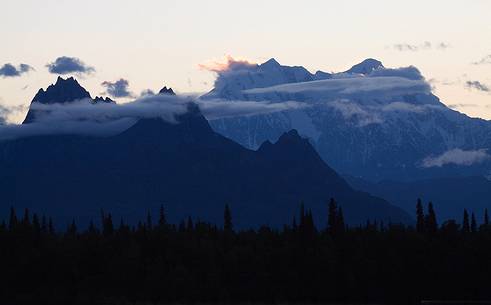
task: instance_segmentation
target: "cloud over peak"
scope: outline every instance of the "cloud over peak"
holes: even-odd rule
[[[30,71],[34,70],[30,65],[22,63],[18,66],[17,67],[10,63],[7,63],[0,67],[0,76],[5,77],[17,77]]]
[[[55,61],[46,65],[50,73],[55,74],[62,74],[62,75],[71,73],[80,74],[91,74],[95,72],[95,68],[87,65],[82,61],[79,58],[73,57],[62,56],[55,59]]]
[[[200,70],[201,69],[218,73],[229,71],[233,71],[247,69],[258,66],[257,64],[248,60],[244,59],[236,59],[229,55],[227,55],[224,61],[212,60],[199,65]]]

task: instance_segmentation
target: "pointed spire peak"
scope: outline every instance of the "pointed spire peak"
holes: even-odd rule
[[[272,58],[262,64],[260,65],[263,67],[276,67],[280,66],[279,62],[274,58]]]
[[[165,85],[159,92],[159,94],[165,94],[172,95],[176,95],[172,88],[167,88]]]
[[[116,102],[110,98],[108,97],[96,96],[92,101],[92,103],[96,104],[99,103],[111,103],[115,104]]]
[[[56,83],[48,86],[46,90],[41,88],[36,95],[33,100],[44,104],[61,103],[69,102],[83,99],[87,98],[91,98],[89,92],[86,90],[72,77],[65,79],[60,76],[58,76]]]
[[[284,145],[289,145],[294,144],[295,146],[299,143],[309,143],[307,139],[301,137],[296,129],[291,129],[290,131],[286,132],[283,133],[274,144],[268,140],[264,141],[259,148],[258,151],[266,151],[274,148],[275,147],[281,147]]]
[[[56,85],[70,83],[78,84],[78,81],[73,77],[69,77],[65,79],[62,77],[60,76],[59,75],[55,84]]]

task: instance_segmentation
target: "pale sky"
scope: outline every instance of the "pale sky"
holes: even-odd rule
[[[75,77],[94,97],[106,89],[100,84],[105,81],[113,82],[121,78],[128,80],[130,90],[136,94],[145,89],[157,90],[166,85],[180,92],[205,92],[213,87],[214,74],[200,69],[199,64],[215,60],[222,60],[226,55],[261,62],[273,57],[285,65],[301,65],[312,71],[342,71],[368,57],[380,59],[386,67],[416,66],[435,87],[434,93],[447,105],[457,105],[456,109],[471,116],[491,119],[491,55],[486,63],[474,65],[491,54],[491,0],[425,0],[402,1],[394,0],[292,1],[174,0],[142,0],[138,1],[110,0],[69,1],[65,0],[1,0],[0,15],[0,67],[8,63],[17,66],[23,62],[36,69],[17,77],[0,77],[0,106],[28,105],[38,89],[55,82],[57,75],[49,73],[46,64],[62,56],[76,57],[95,69],[95,73]],[[480,88],[466,86],[467,82],[480,83]],[[12,119],[19,122],[24,116],[19,113]]]

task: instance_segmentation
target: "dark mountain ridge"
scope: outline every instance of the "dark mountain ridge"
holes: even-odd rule
[[[141,119],[127,130],[115,136],[107,137],[94,137],[75,135],[57,135],[29,137],[0,142],[0,190],[4,196],[5,213],[9,205],[51,215],[57,218],[58,223],[68,223],[73,217],[85,224],[91,219],[98,219],[101,209],[112,212],[115,217],[123,217],[131,223],[164,204],[171,220],[176,221],[188,216],[218,223],[222,222],[224,204],[229,204],[232,210],[235,224],[239,227],[256,227],[263,224],[278,226],[289,223],[297,213],[302,200],[313,212],[318,226],[324,226],[327,214],[327,201],[333,196],[343,208],[347,223],[352,224],[366,223],[367,219],[409,223],[413,220],[407,213],[383,200],[354,190],[333,170],[325,164],[307,140],[300,137],[296,131],[287,132],[275,143],[266,142],[256,151],[250,150],[214,132],[195,104],[190,103],[186,113],[176,116],[177,123],[170,123],[160,118]]]

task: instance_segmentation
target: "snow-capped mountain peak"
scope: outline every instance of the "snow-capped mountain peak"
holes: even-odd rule
[[[372,58],[369,58],[362,61],[362,62],[351,67],[349,70],[345,71],[345,73],[358,74],[367,75],[374,71],[374,70],[383,69],[385,68],[382,63],[382,62]]]
[[[272,58],[258,66],[264,69],[278,68],[281,67],[281,66],[278,61],[274,58]]]

